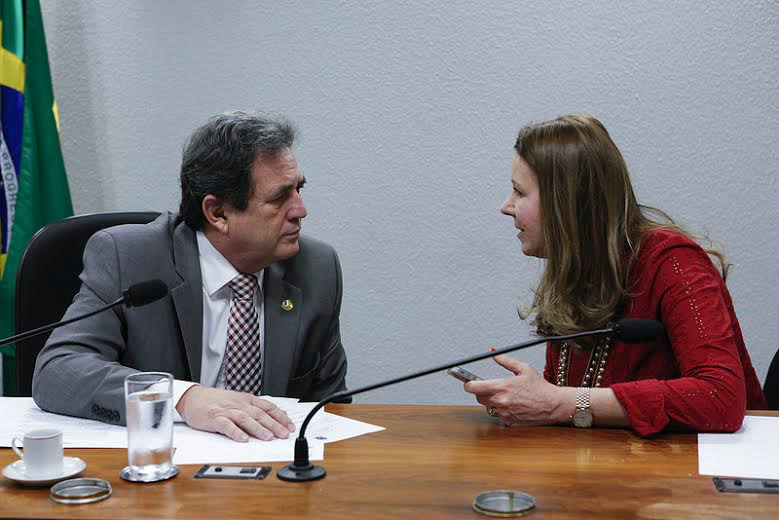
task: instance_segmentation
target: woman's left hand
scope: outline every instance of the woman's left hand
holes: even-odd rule
[[[465,384],[465,390],[475,395],[478,402],[489,408],[495,408],[495,415],[500,417],[508,426],[524,426],[550,424],[558,421],[553,417],[560,403],[560,389],[547,381],[530,365],[504,355],[499,355],[492,358],[499,364],[513,373],[513,377],[480,381],[472,381]]]

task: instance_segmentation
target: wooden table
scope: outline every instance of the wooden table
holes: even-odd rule
[[[485,518],[471,510],[472,500],[483,491],[512,488],[534,495],[537,506],[530,518],[693,518],[779,518],[779,495],[721,494],[714,489],[711,478],[697,475],[697,436],[693,434],[664,434],[648,440],[621,429],[580,430],[564,427],[507,428],[499,425],[479,407],[384,405],[330,405],[328,411],[386,427],[385,431],[326,445],[324,464],[329,474],[322,480],[306,483],[289,483],[278,480],[274,471],[284,464],[273,463],[274,472],[263,481],[193,479],[199,466],[181,466],[181,474],[173,480],[151,484],[132,484],[119,479],[118,472],[126,463],[126,449],[67,449],[66,455],[80,457],[88,463],[84,475],[110,480],[114,496],[101,502],[76,506],[59,505],[50,499],[48,489],[19,488],[5,478],[0,481],[0,517],[33,518],[239,518],[272,517],[351,518]],[[0,449],[0,465],[11,463],[17,456],[9,449]]]

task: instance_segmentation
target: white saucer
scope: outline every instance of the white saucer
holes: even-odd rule
[[[26,466],[23,460],[19,460],[6,466],[2,472],[5,477],[19,484],[29,486],[46,486],[74,476],[83,471],[87,464],[81,459],[77,457],[63,457],[63,471],[59,475],[42,477],[27,475]]]

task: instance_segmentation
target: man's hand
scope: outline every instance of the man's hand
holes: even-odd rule
[[[270,440],[274,438],[287,438],[296,428],[285,412],[272,403],[253,395],[235,391],[210,388],[194,385],[184,393],[177,404],[176,409],[187,424],[196,429],[223,434],[238,442],[247,442],[250,435],[262,440]]]

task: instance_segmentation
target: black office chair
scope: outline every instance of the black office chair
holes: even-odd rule
[[[15,329],[17,334],[60,320],[81,286],[79,276],[83,269],[82,256],[87,241],[93,234],[102,229],[122,224],[146,224],[158,217],[160,212],[115,212],[79,215],[48,224],[37,232],[26,247],[18,267],[15,292]],[[17,343],[15,352],[17,396],[31,396],[32,377],[37,356],[51,333],[47,333]]]
[[[779,410],[779,349],[774,356],[767,373],[763,389],[766,397],[769,409],[774,410]]]

